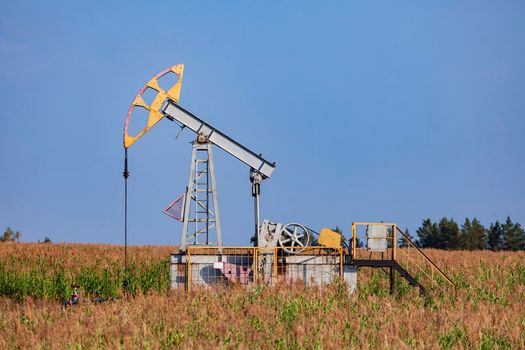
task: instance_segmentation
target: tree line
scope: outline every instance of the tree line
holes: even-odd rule
[[[0,235],[0,243],[3,242],[19,242],[22,235],[20,231],[15,231],[9,227],[8,226],[2,235]],[[46,236],[42,242],[38,240],[38,243],[52,243],[51,239]]]
[[[432,248],[452,250],[482,250],[487,249],[495,251],[502,250],[525,250],[525,231],[518,222],[513,223],[509,215],[503,223],[497,221],[493,223],[487,228],[483,226],[479,220],[475,218],[471,219],[467,218],[461,226],[451,218],[444,217],[438,222],[433,222],[428,218],[422,221],[422,225],[416,230],[417,239],[413,238],[406,228],[405,233],[418,246],[424,248]],[[399,243],[400,246],[407,246],[406,240],[400,238]]]
[[[21,234],[19,231],[14,231],[9,227],[7,227],[3,234],[0,237],[0,242],[17,242],[20,240]]]

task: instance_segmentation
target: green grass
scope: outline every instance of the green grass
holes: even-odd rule
[[[0,296],[5,296],[18,300],[22,300],[28,297],[43,299],[50,299],[65,300],[69,298],[72,292],[72,285],[81,285],[84,297],[93,297],[99,292],[101,297],[118,297],[122,292],[126,280],[124,270],[117,266],[113,268],[103,267],[99,268],[92,266],[80,268],[75,271],[69,271],[58,264],[47,264],[43,262],[25,268],[10,265],[8,261],[0,261]],[[144,262],[131,264],[128,269],[128,291],[133,294],[146,293],[150,291],[165,292],[169,291],[169,261]]]

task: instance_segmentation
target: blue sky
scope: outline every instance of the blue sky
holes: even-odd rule
[[[414,232],[424,218],[452,217],[458,221],[476,216],[486,225],[508,215],[525,225],[525,1],[380,1],[314,2],[301,1],[199,2],[39,2],[3,2],[0,17],[0,229],[9,226],[22,232],[22,241],[42,240],[45,235],[56,241],[122,243],[123,237],[122,130],[127,109],[138,89],[154,74],[176,63],[186,64],[180,104],[248,147],[278,163],[274,175],[262,186],[262,216],[280,222],[300,222],[316,229],[338,226],[349,232],[352,221],[392,221]],[[160,212],[186,185],[193,135],[187,130],[175,141],[177,127],[163,120],[130,149],[130,244],[179,244],[182,225]],[[220,150],[215,150],[216,166],[224,243],[247,245],[252,232],[252,201],[247,167]]]

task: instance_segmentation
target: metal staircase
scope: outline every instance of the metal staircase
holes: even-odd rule
[[[418,276],[419,281],[426,280],[431,286],[439,289],[443,292],[446,292],[447,288],[450,287],[455,290],[455,286],[451,279],[446,274],[443,270],[439,267],[401,230],[396,226],[397,232],[406,243],[406,248],[397,248],[396,262],[401,268],[401,263],[406,269],[406,273],[410,275]],[[439,278],[443,280],[443,283],[438,283]]]
[[[445,292],[450,288],[455,289],[454,283],[451,280],[437,265],[398,228],[396,224],[380,223],[367,223],[360,222],[352,224],[352,241],[350,259],[350,263],[358,267],[387,268],[390,279],[390,292],[394,293],[395,285],[396,272],[408,282],[412,286],[418,288],[421,294],[427,294],[429,287]],[[368,238],[372,243],[366,248],[357,248],[357,228],[360,226],[367,226],[367,233],[374,226],[374,234],[373,238]],[[405,242],[404,247],[398,247],[398,238]],[[384,231],[384,237],[377,238],[377,232]],[[382,238],[385,242],[380,242]]]

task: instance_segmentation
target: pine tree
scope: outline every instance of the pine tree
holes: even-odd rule
[[[458,225],[452,218],[450,219],[443,217],[440,221],[438,225],[439,229],[439,238],[437,242],[438,244],[437,248],[448,249],[463,249],[462,244],[461,233]]]
[[[426,248],[441,248],[439,242],[440,238],[440,234],[439,229],[436,223],[432,223],[431,218],[426,218],[428,219],[423,220],[422,227],[418,228],[416,232],[419,238],[419,243],[421,247]]]
[[[503,230],[502,225],[498,222],[500,221],[497,221],[493,224],[492,222],[487,232],[487,241],[488,249],[495,251],[500,250],[503,248]]]
[[[502,226],[503,245],[503,249],[516,251],[517,250],[521,250],[525,249],[525,233],[520,224],[518,223],[513,223],[508,215],[506,221]]]
[[[401,248],[407,247],[409,244],[407,240],[401,235],[399,233],[400,238],[398,240],[398,246]],[[417,246],[418,246],[418,242],[415,239],[410,233],[408,229],[409,228],[405,228],[404,234]]]
[[[482,250],[487,248],[487,238],[486,231],[482,224],[475,218],[471,221],[467,218],[466,218],[461,230],[461,248],[469,250]]]
[[[467,250],[471,250],[470,247],[470,233],[472,229],[472,225],[470,219],[467,217],[464,222],[461,229],[461,244],[463,248]]]
[[[477,218],[474,218],[472,222],[472,226],[471,239],[472,240],[471,247],[475,250],[483,250],[487,249],[487,237],[485,228]]]

